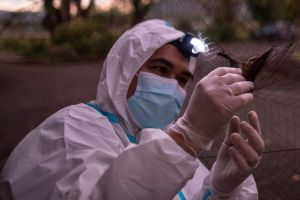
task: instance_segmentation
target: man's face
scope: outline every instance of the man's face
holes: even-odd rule
[[[193,75],[189,72],[188,68],[189,64],[189,59],[183,56],[178,49],[174,46],[170,44],[166,44],[157,50],[142,66],[139,71],[152,73],[160,76],[166,78],[176,79],[179,85],[184,88],[188,81],[193,78]],[[128,89],[127,98],[131,97],[135,92],[137,84],[138,77],[136,75],[132,81]]]

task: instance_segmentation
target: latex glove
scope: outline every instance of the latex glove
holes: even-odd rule
[[[174,131],[184,135],[186,140],[186,144],[193,149],[193,151],[197,154],[203,150],[210,150],[214,138],[225,130],[227,125],[234,113],[247,104],[253,99],[253,95],[248,92],[254,87],[252,82],[246,81],[242,74],[242,69],[225,67],[221,67],[214,70],[196,84],[189,103],[183,116],[176,121],[176,123],[169,128],[169,132]]]
[[[218,154],[217,159],[211,171],[211,189],[214,196],[221,198],[228,197],[253,171],[258,165],[263,153],[264,149],[264,142],[261,136],[259,121],[257,115],[254,111],[248,112],[248,122],[245,121],[241,123],[238,117],[236,116],[233,117],[228,128],[226,136],[223,144],[220,149]],[[241,131],[247,139],[245,139],[240,135]]]

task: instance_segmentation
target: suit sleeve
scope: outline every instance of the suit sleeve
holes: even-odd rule
[[[70,109],[61,114],[57,114],[45,122],[31,133],[18,147],[11,157],[2,180],[9,184],[13,198],[17,200],[46,199],[53,200],[66,199],[70,200],[85,199],[146,199],[172,199],[193,176],[199,163],[194,158],[184,151],[163,131],[156,129],[151,129],[141,139],[139,145],[131,144],[125,147],[116,133],[110,122],[104,117],[98,114],[86,113],[81,110]]]

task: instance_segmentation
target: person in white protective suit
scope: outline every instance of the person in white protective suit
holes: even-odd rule
[[[192,76],[195,56],[204,49],[199,38],[177,30],[161,20],[148,20],[137,25],[123,34],[113,46],[104,62],[97,90],[96,100],[67,107],[52,115],[27,135],[10,156],[1,174],[0,181],[2,199],[29,200],[91,199],[96,200],[126,200],[141,199],[145,200],[184,199],[202,200],[211,199],[253,200],[258,198],[256,185],[251,173],[257,167],[264,149],[264,143],[260,135],[259,121],[255,112],[249,112],[247,120],[242,122],[234,113],[252,100],[254,96],[249,92],[253,87],[253,83],[246,81],[241,75],[241,69],[221,67],[213,71],[196,84],[185,113],[174,123],[174,119],[178,114],[185,96],[184,88]],[[214,138],[222,133],[227,128],[225,140],[219,151],[216,161],[210,171],[205,167],[197,157],[201,151],[210,149]]]

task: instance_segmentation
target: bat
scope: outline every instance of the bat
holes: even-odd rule
[[[228,55],[226,53],[220,52],[217,53],[218,56],[221,56],[229,61],[231,67],[237,67],[242,69],[242,74],[245,78],[246,80],[254,82],[259,73],[263,70],[261,69],[268,67],[273,68],[273,71],[279,68],[280,65],[289,57],[292,52],[292,48],[290,48],[294,45],[291,43],[288,43],[276,46],[275,46],[271,48],[260,56],[250,57],[247,61],[241,62],[238,61],[232,58]]]

